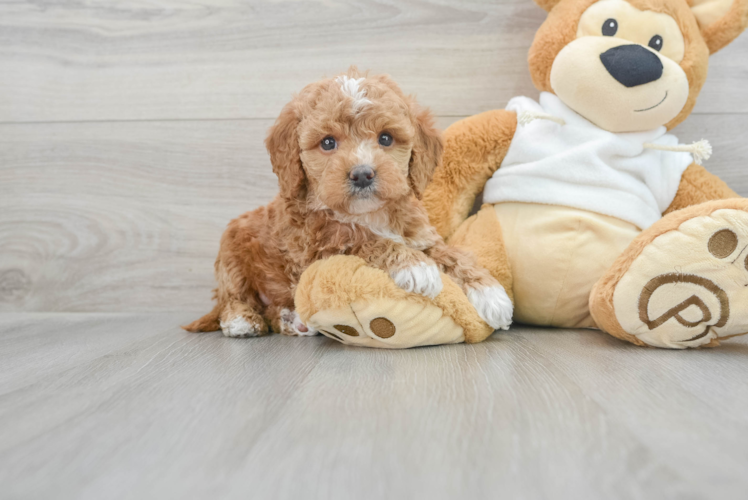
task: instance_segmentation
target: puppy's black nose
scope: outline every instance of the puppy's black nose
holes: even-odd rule
[[[600,55],[600,59],[610,75],[623,85],[630,88],[649,83],[657,80],[663,75],[663,64],[657,55],[640,45],[625,45],[612,48]]]
[[[359,165],[352,169],[349,175],[349,180],[354,187],[361,189],[368,187],[373,183],[377,173],[369,166],[365,165]]]

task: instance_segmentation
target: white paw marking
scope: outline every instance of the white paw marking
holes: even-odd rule
[[[361,84],[364,82],[365,78],[354,79],[347,76],[339,76],[336,80],[341,86],[341,91],[353,99],[352,107],[355,112],[359,111],[363,107],[368,104],[372,102],[366,98],[366,91],[360,88]]]
[[[470,302],[475,308],[481,318],[493,328],[496,329],[508,330],[512,322],[513,310],[513,305],[502,285],[480,288],[469,288],[467,292],[467,296]]]
[[[228,337],[249,337],[261,335],[261,330],[258,326],[251,323],[241,316],[238,316],[226,322],[221,321],[220,325],[224,335]]]
[[[436,265],[423,263],[409,267],[396,272],[392,277],[396,284],[405,291],[417,293],[433,299],[442,291],[443,285],[439,269]]]
[[[301,320],[299,316],[294,310],[284,309],[281,312],[281,329],[283,334],[301,336],[314,336],[319,334],[319,332],[313,328],[306,326]]]

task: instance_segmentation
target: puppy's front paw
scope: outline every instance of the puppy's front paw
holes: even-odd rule
[[[283,309],[281,312],[281,333],[285,335],[296,336],[313,336],[318,335],[318,331],[305,325],[300,318],[296,311],[288,309]]]
[[[469,288],[467,292],[467,296],[470,302],[475,308],[481,318],[494,329],[508,330],[512,322],[513,310],[513,305],[505,290],[500,284],[496,286],[477,288]]]
[[[253,337],[262,336],[265,332],[265,325],[240,315],[229,320],[220,322],[220,326],[224,336],[238,338]]]
[[[420,294],[432,299],[438,296],[442,290],[443,286],[439,269],[435,264],[420,263],[397,271],[392,274],[393,279],[398,286],[406,291]]]

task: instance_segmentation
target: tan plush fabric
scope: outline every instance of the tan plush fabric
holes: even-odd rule
[[[590,299],[590,309],[593,317],[598,326],[611,335],[639,345],[648,345],[644,340],[634,335],[629,324],[628,329],[620,322],[616,309],[616,302],[620,308],[621,296],[615,297],[617,287],[631,269],[633,265],[658,238],[670,232],[677,232],[682,225],[697,218],[710,217],[716,212],[728,210],[744,212],[748,211],[748,199],[737,198],[725,200],[711,201],[673,212],[639,235],[632,243],[626,251],[621,254],[610,268],[595,286]],[[746,220],[735,225],[735,220],[714,225],[705,221],[701,223],[702,231],[690,229],[691,243],[685,243],[678,240],[664,245],[665,251],[672,251],[675,259],[678,253],[678,247],[683,247],[691,257],[689,261],[681,265],[671,263],[669,258],[659,259],[652,257],[653,266],[661,268],[648,270],[652,280],[663,274],[681,270],[686,274],[698,275],[711,273],[714,267],[699,250],[707,250],[709,246],[709,239],[717,231],[725,227],[746,227],[747,216]],[[635,301],[643,289],[631,286],[628,292],[635,295],[630,301]],[[699,347],[719,345],[719,339],[714,338],[708,343]],[[724,334],[723,339],[743,332],[730,332]],[[697,272],[691,269],[692,265],[697,266]],[[745,265],[746,261],[736,262],[741,265]],[[639,269],[638,274],[645,272]],[[648,267],[646,261],[643,267]],[[748,240],[748,235],[743,239]],[[663,253],[661,248],[658,253]]]
[[[561,318],[524,310],[523,288],[535,287],[538,293],[547,293],[545,283],[554,283],[555,278],[548,279],[559,260],[557,247],[541,242],[572,221],[560,221],[554,228],[538,230],[532,228],[532,218],[514,220],[508,213],[498,214],[495,221],[484,211],[463,223],[477,195],[504,158],[516,129],[516,116],[508,117],[505,111],[493,111],[458,122],[447,131],[444,168],[438,169],[425,197],[430,219],[444,237],[452,236],[451,242],[472,250],[478,258],[508,288],[513,290],[518,319],[529,317],[542,324],[594,324],[583,313],[585,306],[579,304],[584,294],[573,291],[557,294],[563,301],[547,306],[557,312],[567,306],[571,312]],[[725,5],[724,0],[629,0],[630,4],[640,10],[667,14],[676,20],[683,37],[683,56],[679,63],[689,82],[688,99],[679,114],[665,125],[670,130],[688,117],[706,80],[709,55],[737,37],[748,26],[748,0],[736,0],[724,16],[718,16]],[[617,283],[627,266],[650,241],[640,235],[627,250],[623,242],[628,237],[600,236],[612,243],[603,250],[597,249],[591,240],[582,252],[590,265],[580,267],[578,274],[593,277],[605,274],[592,295],[593,318],[609,333],[639,345],[647,345],[623,330],[613,317],[611,283]],[[538,90],[551,92],[551,71],[558,54],[578,36],[580,17],[596,0],[535,0],[550,14],[537,32],[529,54],[529,69]],[[678,193],[666,213],[711,200],[729,198],[736,195],[728,186],[701,167],[693,165],[685,171]],[[518,268],[514,260],[527,258],[515,249],[514,242],[521,242],[527,252],[536,252],[538,261],[548,262],[544,274],[533,268]],[[617,255],[612,248],[619,245],[622,255],[607,274],[596,266],[612,262]],[[666,218],[665,226],[691,216],[676,212]],[[580,289],[587,290],[592,284],[585,282]],[[577,305],[562,305],[568,299]],[[615,225],[600,223],[609,229]],[[533,293],[527,293],[531,305]],[[566,285],[553,285],[562,290]],[[624,235],[626,228],[619,228]],[[717,344],[713,339],[708,345]]]
[[[505,110],[495,110],[459,121],[445,132],[445,150],[444,163],[436,172],[433,181],[427,189],[424,199],[431,221],[442,236],[449,237],[467,216],[476,196],[482,189],[485,182],[499,166],[511,142],[516,126],[516,116],[510,116]],[[678,21],[686,45],[680,65],[687,76],[690,90],[687,102],[678,116],[666,125],[671,130],[691,113],[707,76],[709,49],[713,51],[737,37],[748,24],[748,0],[736,0],[728,14],[713,26],[703,28],[699,26],[687,2],[668,0],[630,0],[631,4],[636,8],[670,15]],[[547,19],[539,29],[529,53],[529,67],[535,85],[539,90],[551,92],[550,75],[554,60],[561,50],[577,37],[580,17],[597,0],[537,0],[538,5],[550,12]]]
[[[683,174],[677,193],[673,201],[664,214],[709,201],[722,199],[737,198],[738,194],[733,191],[727,184],[716,176],[707,171],[704,167],[693,163]]]
[[[638,9],[626,0],[603,0],[593,5],[585,11],[580,20],[577,34],[577,38],[586,37],[600,37],[601,27],[611,18],[617,21],[617,26],[616,36],[647,47],[654,32],[660,35],[664,41],[658,53],[677,63],[683,60],[685,53],[685,41],[680,27],[674,17],[664,13],[654,13]],[[719,0],[731,2],[733,0]]]
[[[690,0],[692,10],[698,21],[700,26],[704,27],[708,27],[713,25],[722,19],[733,6],[735,4],[734,0]]]
[[[681,63],[681,67],[686,73],[689,81],[690,95],[687,103],[679,115],[668,124],[668,129],[672,129],[687,118],[691,113],[707,76],[709,54],[717,52],[736,39],[748,26],[748,0],[734,0],[725,13],[726,0],[690,0],[690,2],[667,0],[627,0],[636,8],[670,15],[677,20],[686,42],[685,56]],[[536,0],[539,5],[550,12],[547,20],[537,32],[529,57],[531,73],[536,86],[539,90],[552,91],[550,84],[550,73],[553,62],[560,51],[575,38],[581,16],[596,0]]]
[[[529,52],[529,68],[535,86],[538,90],[552,92],[550,81],[550,75],[554,60],[564,47],[576,39],[580,19],[584,12],[598,0],[561,0],[550,12],[546,20],[537,31],[532,45]]]
[[[558,4],[560,0],[535,0],[535,3],[542,8],[547,11],[551,10]]]
[[[296,310],[307,325],[318,329],[330,337],[348,344],[386,348],[401,348],[462,342],[474,343],[484,341],[493,331],[479,316],[462,291],[447,275],[442,275],[444,289],[433,301],[421,295],[406,292],[397,286],[385,272],[369,267],[361,258],[350,256],[335,256],[315,263],[307,269],[302,276],[295,295]],[[359,335],[346,335],[339,325],[354,329]],[[382,332],[392,328],[397,332],[384,338]]]
[[[449,240],[449,244],[471,252],[476,256],[479,265],[488,270],[503,286],[509,297],[513,302],[513,281],[511,269],[504,245],[502,228],[492,205],[484,205],[479,212],[465,221]]]
[[[748,0],[734,0],[730,4],[730,0],[692,0],[693,10],[701,27],[703,36],[712,54],[722,49],[740,35],[748,26]]]
[[[509,147],[517,126],[517,118],[515,113],[503,110],[497,110],[480,114],[457,122],[448,128],[443,134],[445,149],[442,163],[436,170],[433,178],[423,195],[423,202],[429,214],[430,220],[442,237],[448,238],[465,219],[486,182],[500,166]]]
[[[728,335],[748,332],[748,309],[740,305],[748,303],[745,250],[748,245],[748,213],[741,210],[718,210],[707,216],[695,217],[655,239],[632,264],[617,286],[613,297],[616,316],[623,329],[652,346],[668,348],[696,347]]]
[[[589,296],[594,284],[640,232],[634,225],[611,217],[568,207],[523,203],[500,203],[493,207],[503,230],[504,244],[511,267],[515,305],[515,319],[520,322],[538,325],[574,328],[592,328],[596,326],[589,313]]]
[[[529,64],[533,81],[539,90],[553,92],[550,75],[554,61],[563,48],[577,38],[580,18],[589,7],[598,0],[561,0],[549,14],[546,21],[537,32],[529,54]],[[680,64],[688,79],[690,91],[687,102],[678,116],[667,124],[668,129],[672,129],[688,117],[693,109],[707,76],[709,49],[700,29],[686,2],[667,0],[628,0],[630,4],[639,9],[668,14],[677,20],[686,43],[684,57]],[[730,41],[740,34],[741,31],[731,32]],[[737,0],[742,3],[748,0]]]

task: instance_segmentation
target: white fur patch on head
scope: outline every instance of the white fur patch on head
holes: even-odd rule
[[[366,165],[373,166],[374,162],[374,156],[375,146],[373,145],[373,141],[361,141],[358,146],[356,152],[356,156],[359,165]]]
[[[354,79],[344,75],[337,78],[336,81],[341,84],[341,91],[346,95],[353,99],[352,105],[354,112],[358,112],[362,108],[372,102],[366,98],[366,90],[360,88],[365,79],[365,78]]]
[[[258,325],[254,325],[245,318],[241,316],[238,316],[226,322],[221,321],[220,326],[224,335],[228,337],[251,337],[261,335],[261,329]]]
[[[373,168],[374,164],[374,153],[378,147],[373,141],[368,140],[366,141],[361,141],[356,149],[356,159],[359,165],[368,165]]]
[[[420,294],[432,299],[438,296],[442,292],[443,285],[439,269],[436,265],[422,262],[418,264],[395,272],[392,278],[399,287],[406,291]]]
[[[468,299],[475,308],[479,316],[494,329],[508,330],[512,322],[513,310],[513,305],[504,288],[500,285],[496,286],[479,288],[469,288],[467,292]]]

